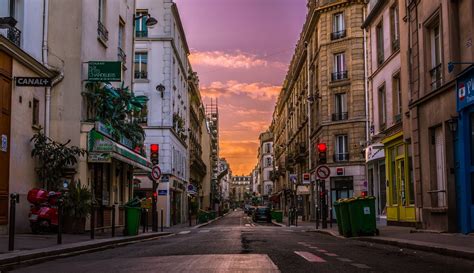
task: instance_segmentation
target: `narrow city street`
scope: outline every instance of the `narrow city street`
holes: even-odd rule
[[[197,229],[189,228],[175,231],[174,235],[163,238],[116,248],[52,261],[27,267],[17,268],[11,272],[179,272],[350,272],[430,272],[473,272],[474,261],[452,258],[430,253],[419,252],[383,245],[372,244],[349,239],[342,239],[309,231],[304,227],[281,227],[265,223],[255,223],[241,211],[235,211],[207,226]]]

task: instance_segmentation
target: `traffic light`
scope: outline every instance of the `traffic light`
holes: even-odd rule
[[[319,161],[318,159],[318,164],[326,164],[327,162],[327,145],[324,143],[318,143],[317,145],[318,155]]]
[[[150,159],[153,165],[155,165],[159,164],[159,145],[157,144],[151,144],[150,147]]]

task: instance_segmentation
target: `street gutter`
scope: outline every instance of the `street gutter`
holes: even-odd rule
[[[162,237],[174,236],[174,234],[167,232],[160,232],[154,233],[141,234],[136,236],[90,240],[82,242],[54,246],[45,248],[30,250],[25,250],[1,254],[0,255],[0,268],[3,269],[18,265],[28,265],[40,263],[46,261],[92,252],[118,247],[130,244],[152,240]]]

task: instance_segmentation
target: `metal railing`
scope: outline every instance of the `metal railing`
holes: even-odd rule
[[[121,47],[118,47],[118,60],[122,62],[124,65],[126,62],[126,55],[124,51]]]
[[[148,37],[148,31],[146,30],[136,30],[135,33],[135,37],[140,38],[144,38]]]
[[[337,162],[348,161],[349,159],[349,153],[337,153],[335,154],[334,155],[334,161]]]
[[[344,29],[345,30],[336,31],[331,33],[331,40],[335,40],[343,38],[346,36],[346,30]]]
[[[347,120],[348,118],[348,112],[340,112],[336,113],[333,113],[332,116],[332,121],[336,121]]]
[[[148,74],[147,71],[135,71],[134,74],[134,78],[137,79],[146,79],[148,78]]]
[[[377,55],[377,64],[379,65],[383,63],[384,61],[384,54],[383,50],[378,50]]]
[[[16,23],[16,20],[12,17],[3,17],[1,18],[0,19],[0,35],[4,36],[13,43],[19,47],[21,46],[21,31],[17,28],[15,27]]]
[[[440,63],[430,70],[431,82],[431,86],[432,90],[434,90],[440,87],[441,87],[443,81],[442,74],[442,64]]]
[[[108,31],[101,21],[99,19],[98,24],[98,30],[97,28],[99,38],[100,38],[105,41],[108,41]]]
[[[85,95],[83,95],[84,108],[83,121],[90,122],[96,121],[97,117],[97,105],[94,100]]]
[[[400,42],[398,38],[392,41],[392,50],[395,51],[399,50],[400,46]]]
[[[348,78],[348,72],[346,69],[345,71],[341,71],[333,72],[331,76],[332,81],[334,81],[343,80]]]

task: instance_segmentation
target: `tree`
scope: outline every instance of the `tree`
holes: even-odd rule
[[[86,155],[87,154],[86,150],[80,148],[75,146],[67,146],[70,142],[70,140],[65,143],[60,143],[55,141],[48,137],[41,130],[33,136],[31,140],[34,144],[31,154],[31,156],[37,158],[40,162],[41,166],[36,171],[43,186],[49,190],[56,190],[59,188],[60,180],[66,167],[75,165],[77,162],[77,157]]]

